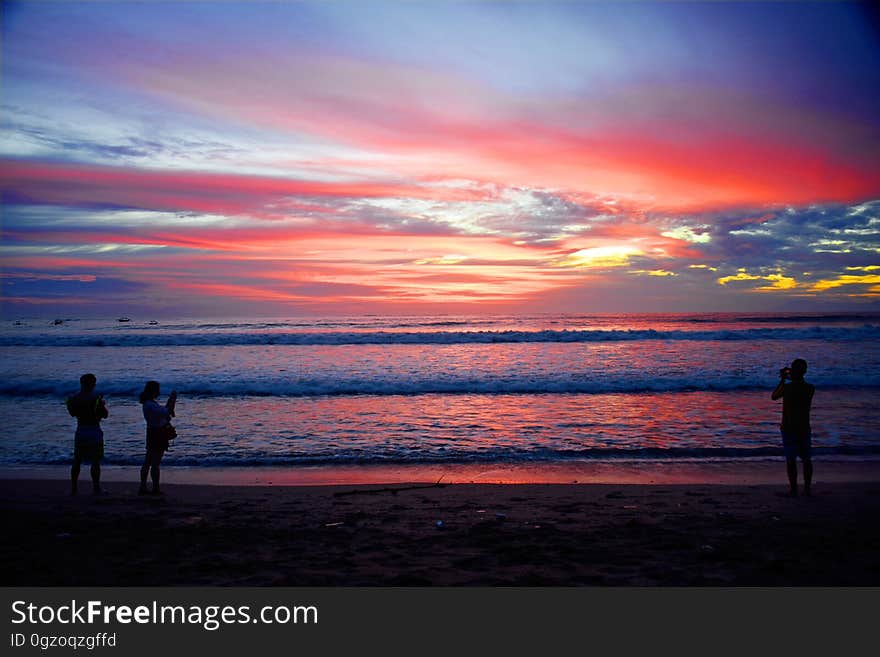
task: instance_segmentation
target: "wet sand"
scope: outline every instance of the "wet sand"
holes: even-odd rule
[[[813,498],[787,498],[783,484],[713,484],[702,482],[667,484],[449,484],[427,488],[425,483],[321,486],[220,486],[168,483],[163,497],[138,497],[132,483],[109,481],[107,496],[93,497],[86,478],[77,497],[69,497],[65,480],[2,479],[0,485],[7,532],[1,548],[5,585],[423,586],[427,585],[676,586],[810,585],[845,586],[880,585],[880,479],[874,466],[856,480],[817,481]]]
[[[329,465],[323,466],[199,467],[162,465],[162,481],[170,483],[246,486],[288,486],[401,484],[413,482],[459,484],[477,483],[482,484],[723,484],[731,485],[778,484],[785,480],[784,461],[779,459],[695,460],[658,460],[618,459],[553,462],[413,464]],[[839,457],[832,460],[816,460],[817,479],[824,483],[859,481],[880,481],[880,459]],[[70,470],[69,465],[27,466],[0,467],[0,479],[68,479]],[[137,481],[139,466],[105,465],[102,469],[102,480],[112,482]],[[87,482],[89,468],[85,466],[81,476]]]

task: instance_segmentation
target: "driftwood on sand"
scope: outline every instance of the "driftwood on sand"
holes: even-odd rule
[[[432,484],[416,485],[400,487],[390,487],[367,489],[358,489],[347,491],[334,492],[333,496],[338,497],[367,494],[390,493],[394,495],[401,491],[419,490],[424,489],[443,488],[449,484],[441,484],[443,477],[442,475],[436,482]]]

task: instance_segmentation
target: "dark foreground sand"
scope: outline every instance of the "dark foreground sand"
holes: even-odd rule
[[[880,482],[837,482],[818,484],[813,498],[785,498],[782,485],[453,484],[442,487],[376,492],[384,486],[238,487],[168,484],[164,498],[137,497],[133,485],[110,481],[108,497],[93,498],[88,492],[69,498],[66,481],[0,480],[5,536],[1,547],[4,585],[331,585],[335,586],[446,585],[880,585]]]

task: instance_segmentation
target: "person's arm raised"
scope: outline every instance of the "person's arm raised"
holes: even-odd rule
[[[109,412],[106,405],[106,402],[103,396],[99,396],[96,403],[96,408],[98,416],[105,419],[109,417]]]
[[[784,393],[785,381],[784,370],[780,372],[780,380],[778,384],[771,394],[771,399],[775,401],[782,397]]]

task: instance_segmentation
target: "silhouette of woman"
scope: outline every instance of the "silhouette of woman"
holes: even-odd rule
[[[157,399],[160,393],[160,384],[156,381],[148,381],[139,397],[146,423],[146,449],[145,458],[140,473],[141,480],[139,494],[144,495],[148,493],[146,482],[149,473],[152,480],[152,488],[149,492],[154,495],[160,495],[160,463],[164,452],[168,449],[169,443],[170,420],[175,414],[175,407],[177,395],[176,391],[172,391],[165,406],[160,405]]]

